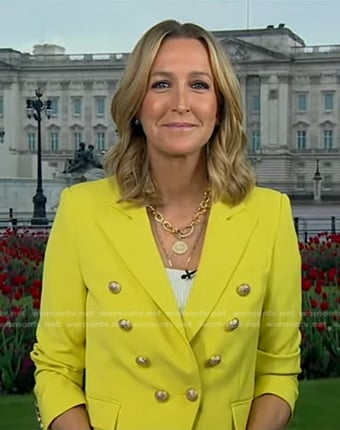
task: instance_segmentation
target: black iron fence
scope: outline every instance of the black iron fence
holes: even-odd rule
[[[327,232],[333,234],[340,233],[340,216],[332,216],[328,217],[319,218],[309,217],[294,217],[294,221],[295,229],[300,241],[307,242],[310,237],[322,232]]]
[[[50,229],[50,226],[51,228],[53,222],[53,218],[48,218],[48,224],[46,225],[41,225],[43,226],[36,225],[32,226],[31,222],[31,218],[25,218],[0,218],[0,232],[9,229],[11,230],[16,229],[21,229],[19,230],[28,229],[36,229],[41,230],[42,228],[45,229]]]

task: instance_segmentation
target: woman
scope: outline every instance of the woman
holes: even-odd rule
[[[41,317],[32,357],[37,367],[35,390],[44,428],[63,430],[271,430],[283,429],[292,412],[297,395],[297,375],[299,371],[300,260],[288,198],[276,191],[254,187],[254,178],[245,158],[246,144],[238,85],[234,73],[221,48],[209,33],[196,25],[165,21],[153,27],[144,35],[135,48],[112,104],[112,114],[121,138],[106,159],[107,179],[74,186],[64,191],[48,244],[45,260]]]

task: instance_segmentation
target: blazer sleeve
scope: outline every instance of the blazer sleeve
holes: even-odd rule
[[[86,403],[82,388],[83,384],[84,363],[85,327],[85,312],[86,290],[80,271],[74,227],[80,212],[73,209],[72,192],[68,187],[62,193],[60,202],[50,234],[46,250],[44,262],[42,295],[41,302],[40,317],[37,330],[37,341],[30,355],[36,366],[35,378],[36,382],[34,390],[40,415],[42,427],[46,430],[55,418],[67,410],[77,405]]]
[[[302,293],[301,286],[301,258],[290,205],[287,195],[282,194],[276,234],[274,242],[269,278],[261,323],[256,365],[255,397],[268,393],[276,395],[285,400],[293,411],[298,394],[298,385],[297,376],[300,372],[300,326]]]

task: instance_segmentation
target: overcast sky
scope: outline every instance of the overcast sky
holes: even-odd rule
[[[34,44],[45,43],[55,43],[65,47],[67,53],[129,52],[143,32],[149,27],[160,20],[172,18],[182,21],[192,21],[212,30],[243,29],[250,23],[250,28],[263,28],[270,24],[278,25],[282,23],[302,37],[307,45],[340,44],[340,0],[0,0],[0,48],[11,48],[30,53]]]

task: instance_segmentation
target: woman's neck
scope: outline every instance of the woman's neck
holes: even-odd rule
[[[201,159],[194,164],[192,160],[178,159],[174,158],[166,162],[159,162],[152,164],[152,175],[162,199],[164,207],[186,207],[196,205],[202,198],[204,193],[208,187],[208,175],[207,175],[205,159]]]

